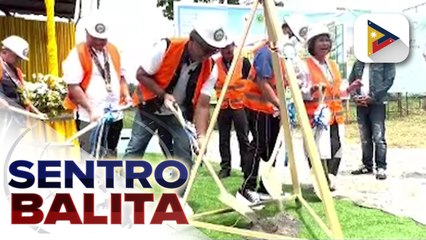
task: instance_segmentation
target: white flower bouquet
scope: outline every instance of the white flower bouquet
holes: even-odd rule
[[[50,118],[54,118],[61,117],[65,113],[65,109],[63,105],[63,101],[67,93],[67,88],[65,82],[61,78],[55,77],[51,75],[45,75],[39,73],[39,74],[32,74],[32,80],[25,81],[23,89],[21,89],[21,93],[27,103],[31,102],[39,111],[46,114]]]

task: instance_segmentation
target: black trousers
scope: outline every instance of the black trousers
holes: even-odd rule
[[[239,109],[235,110],[231,108],[221,110],[218,117],[219,131],[219,146],[221,158],[221,162],[220,165],[222,170],[230,171],[231,167],[231,160],[230,137],[231,129],[233,123],[236,132],[239,144],[240,156],[241,157],[240,166],[243,168],[247,160],[247,154],[250,147],[248,137],[249,128],[246,113],[244,109]]]
[[[123,121],[122,119],[115,122],[114,122],[110,125],[107,137],[107,146],[109,151],[116,152],[116,149],[120,138],[121,132],[123,128]]]
[[[260,160],[268,161],[273,151],[277,138],[279,132],[280,124],[280,118],[274,118],[272,115],[248,109],[247,111],[249,122],[250,130],[253,136],[253,139],[250,143],[250,147],[248,153],[247,160],[244,167],[244,181],[241,189],[256,190],[256,185]]]

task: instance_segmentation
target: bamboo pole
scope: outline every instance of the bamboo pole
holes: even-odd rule
[[[216,231],[224,232],[241,236],[250,237],[248,238],[267,239],[300,239],[298,238],[293,238],[281,235],[275,234],[270,234],[251,230],[241,229],[220,225],[213,224],[209,223],[206,223],[198,221],[188,220],[191,225],[198,228],[203,228]]]
[[[54,76],[58,76],[59,75],[58,70],[59,72],[58,61],[58,53],[56,40],[55,15],[55,11],[54,9],[55,5],[55,1],[53,0],[45,0],[46,12],[47,18],[46,22],[47,30],[47,42],[48,64],[48,73]]]
[[[291,176],[293,189],[293,193],[297,194],[297,195],[301,194],[300,186],[298,178],[296,169],[294,148],[292,139],[289,119],[287,105],[285,101],[284,78],[284,74],[283,74],[279,56],[277,52],[273,50],[272,55],[272,61],[274,73],[276,77],[277,83],[276,83],[280,107],[280,112],[281,124],[284,130],[283,138],[286,145],[289,159]],[[264,8],[265,22],[269,38],[269,41],[273,48],[277,48],[276,44],[279,39],[279,32],[282,36],[282,31],[279,29],[275,19],[276,15],[272,8],[270,4],[275,4],[268,1],[264,1]]]
[[[312,167],[315,173],[316,180],[319,186],[322,197],[324,201],[325,212],[330,224],[333,239],[343,239],[343,234],[341,228],[329,189],[320,160],[320,157],[315,144],[312,130],[310,126],[307,114],[299,87],[296,80],[296,75],[292,65],[286,61],[283,61],[286,69],[290,88],[295,105],[299,122],[300,122],[303,134],[307,147],[308,153],[312,163]],[[266,12],[268,12],[272,16],[276,16],[273,11],[273,2],[270,0],[264,0],[264,7]],[[272,17],[269,19],[271,26],[269,27],[272,34],[279,27]],[[277,54],[273,54],[274,70],[278,62]],[[277,86],[279,91],[281,91],[282,86],[278,82]],[[285,116],[281,109],[281,117]]]
[[[201,213],[195,214],[191,216],[191,219],[196,219],[207,216],[220,214],[227,213],[235,211],[234,209],[228,207],[226,208],[218,209]],[[249,207],[254,207],[271,203],[277,202],[277,200],[277,199],[272,199],[270,200],[261,202],[261,203],[249,205]],[[299,197],[300,196],[295,195],[291,195],[291,196],[280,198],[282,199],[278,199],[280,201],[286,202],[287,201],[292,201]]]
[[[332,233],[328,227],[316,213],[309,204],[303,197],[299,196],[298,198],[302,205],[306,208],[309,213],[314,219],[323,231],[324,231],[331,239],[333,235]]]

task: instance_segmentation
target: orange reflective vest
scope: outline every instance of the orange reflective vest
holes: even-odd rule
[[[246,84],[244,106],[254,111],[264,112],[262,113],[270,114],[274,113],[273,104],[268,101],[263,95],[260,88],[256,82],[257,81],[256,76],[256,71],[253,66],[250,71],[249,78]],[[276,85],[276,80],[274,76],[268,80],[269,83],[273,89],[276,95],[277,94]],[[281,67],[284,74],[284,67],[281,61],[280,62]],[[262,48],[255,49],[255,55],[260,49]],[[267,42],[264,43],[267,44]]]
[[[235,110],[240,109],[244,107],[244,98],[245,82],[248,81],[243,79],[242,71],[243,67],[243,59],[238,59],[236,67],[234,73],[231,78],[224,100],[221,106],[221,109],[225,109],[229,107]],[[216,89],[216,94],[217,98],[219,98],[228,71],[223,60],[223,57],[219,57],[216,62],[218,67],[218,79],[215,87]]]
[[[165,52],[163,60],[158,70],[154,75],[153,78],[160,88],[166,89],[176,74],[181,74],[176,72],[178,69],[179,64],[183,56],[184,52],[188,39],[180,38],[170,38],[170,44]],[[192,99],[192,103],[195,108],[199,98],[203,84],[208,80],[214,63],[212,59],[208,57],[202,64],[199,76],[198,77],[194,95]],[[137,88],[133,94],[133,102],[135,106],[141,104],[145,104],[146,101],[153,99],[157,96],[151,90],[139,83]]]
[[[337,65],[333,60],[327,60],[327,65],[329,66],[331,73],[333,77],[333,82],[331,83],[327,79],[321,68],[318,65],[313,58],[308,58],[306,61],[310,76],[310,80],[312,85],[325,84],[324,102],[329,108],[331,112],[332,116],[329,123],[331,126],[335,121],[339,124],[344,124],[343,109],[342,102],[340,96],[341,75]],[[313,99],[310,101],[305,101],[305,105],[308,116],[311,122],[317,109],[320,101],[320,95],[318,91],[312,95]]]
[[[89,46],[85,43],[81,43],[76,46],[79,58],[83,71],[83,78],[81,84],[80,82],[80,87],[85,91],[89,85],[93,72],[93,61],[89,51]],[[127,83],[121,81],[121,64],[120,55],[116,47],[112,44],[108,43],[106,47],[108,53],[111,58],[112,63],[117,74],[117,78],[120,83],[120,101],[123,101],[127,93],[128,95],[128,90]],[[72,101],[72,96],[68,93],[64,101],[64,105],[65,109],[71,110],[76,109],[76,105]]]

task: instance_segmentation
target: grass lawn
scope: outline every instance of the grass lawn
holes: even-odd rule
[[[408,116],[400,117],[398,113],[395,110],[395,103],[390,103],[389,108],[391,112],[388,114],[388,118],[386,121],[386,139],[389,148],[426,148],[426,138],[424,137],[426,134],[426,111],[420,110],[411,110]],[[356,122],[356,109],[352,105],[349,116],[352,123],[346,124],[346,132],[345,134],[348,144],[360,144],[360,140],[358,126]],[[134,117],[133,111],[127,111],[124,118],[124,128],[131,128]]]
[[[426,134],[426,111],[419,110],[411,113],[407,116],[401,117],[394,116],[389,118],[386,122],[386,138],[388,146],[392,148],[426,148],[426,138],[424,137]],[[355,143],[359,144],[360,140],[358,126],[356,123],[346,124],[346,138],[348,141],[348,143]]]
[[[351,238],[356,239],[426,239],[426,226],[421,225],[408,218],[397,217],[383,212],[379,210],[368,209],[357,206],[347,200],[336,200],[335,204],[345,239]],[[208,172],[202,167],[199,172],[195,183],[189,198],[189,202],[195,213],[199,213],[226,207],[217,198],[219,192]],[[285,210],[297,218],[300,222],[301,230],[299,238],[316,239],[323,239],[327,237],[304,208],[297,209],[294,201],[285,204]],[[229,213],[220,215],[207,217],[201,220],[207,222],[244,228],[249,223],[237,213]],[[242,176],[240,172],[234,171],[231,176],[223,181],[226,187],[231,194],[235,193],[240,185],[242,180]],[[304,197],[318,214],[325,219],[325,214],[323,210],[323,206],[311,191],[304,190]],[[242,239],[238,236],[209,230],[201,229],[206,235],[212,238],[225,239]],[[277,204],[270,204],[258,213],[262,216],[272,216],[279,212]],[[145,159],[152,161],[160,161],[164,158],[160,155],[148,154]],[[218,171],[218,165],[215,166]]]

